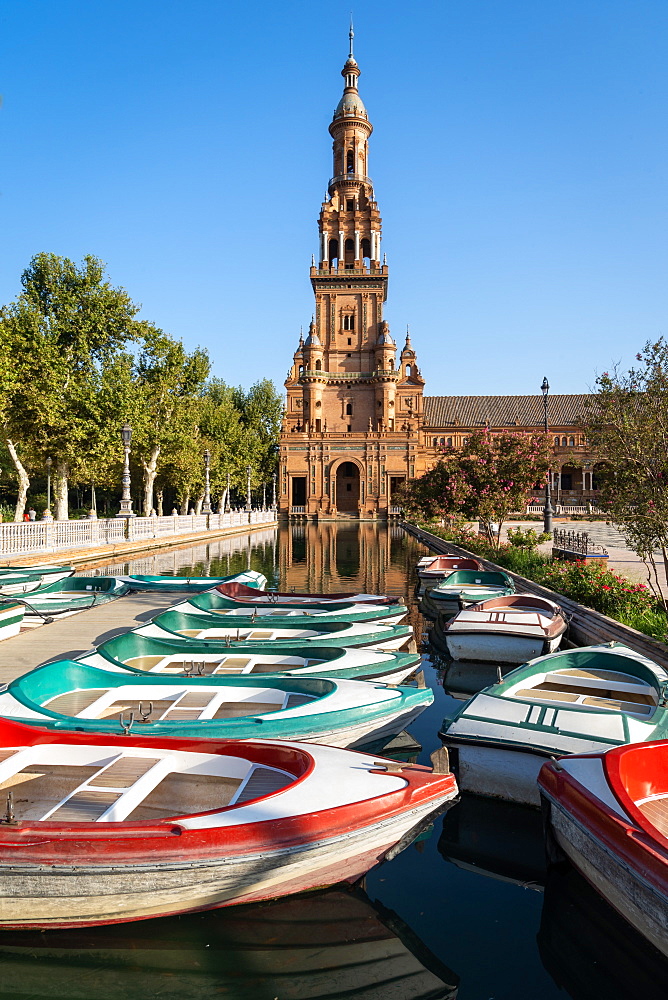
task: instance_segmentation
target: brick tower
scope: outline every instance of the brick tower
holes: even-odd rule
[[[373,129],[358,90],[359,68],[353,53],[353,30],[350,26],[350,53],[342,71],[344,90],[329,127],[333,142],[333,171],[319,217],[319,262],[311,264],[310,275],[315,297],[315,311],[305,341],[302,336],[286,381],[287,403],[281,438],[279,508],[283,516],[332,518],[386,518],[390,512],[392,493],[402,481],[424,472],[425,451],[421,443],[423,381],[408,334],[397,364],[395,344],[382,311],[387,297],[388,267],[381,255],[382,224],[369,173],[369,138]]]

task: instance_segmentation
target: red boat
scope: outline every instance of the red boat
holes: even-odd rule
[[[252,588],[236,582],[231,582],[218,585],[213,589],[220,594],[237,602],[252,605],[256,605],[264,603],[289,603],[297,605],[314,603],[323,604],[338,603],[343,601],[353,603],[366,602],[379,605],[389,605],[400,603],[402,598],[351,592],[302,594],[291,592],[268,591]]]
[[[458,793],[453,775],[321,745],[262,741],[215,741],[184,739],[150,739],[131,734],[114,737],[55,733],[0,719],[0,795],[6,799],[6,815],[0,826],[0,927],[14,929],[83,926],[147,918],[273,898],[345,881],[353,882],[380,861],[404,848]]]
[[[547,763],[540,769],[539,784],[547,820],[548,854],[557,858],[562,852],[609,903],[664,955],[668,957],[668,741],[621,746],[601,754],[574,755]]]

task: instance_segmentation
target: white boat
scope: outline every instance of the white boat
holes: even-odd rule
[[[466,607],[492,598],[511,595],[516,591],[512,578],[502,571],[470,570],[454,570],[436,586],[428,586],[420,602],[422,612],[428,616],[435,618],[440,615],[451,616]]]
[[[558,652],[534,659],[508,673],[503,680],[485,689],[444,719],[440,737],[453,755],[462,791],[538,806],[540,802],[536,781],[544,760],[564,754],[599,752],[616,746],[659,739],[668,735],[668,709],[666,705],[668,671],[624,645],[613,643]]]
[[[444,647],[453,659],[484,662],[521,664],[536,657],[557,651],[567,627],[566,616],[559,605],[545,598],[526,594],[514,594],[489,600],[466,607],[448,621],[438,618],[432,633],[433,641]]]
[[[251,740],[223,742],[173,739],[40,732],[20,723],[0,719],[0,793],[7,796],[7,817],[0,827],[0,924],[3,929],[38,929],[114,923],[275,898],[344,881],[355,881],[380,861],[404,849],[458,794],[453,774],[316,744]]]
[[[479,570],[484,568],[479,560],[471,557],[436,555],[430,555],[421,558],[418,563],[416,569],[418,577],[418,587],[422,589],[435,584],[449,575],[456,570]]]
[[[618,747],[605,753],[571,757],[545,763],[539,779],[546,823],[548,858],[555,862],[564,855],[608,902],[616,910],[666,958],[668,951],[668,741]]]
[[[250,642],[274,645],[279,643],[295,645],[303,640],[324,646],[362,646],[377,649],[401,650],[412,641],[413,631],[411,626],[391,625],[379,621],[359,622],[323,622],[308,618],[302,622],[296,621],[294,626],[272,622],[252,624],[237,619],[237,623],[211,620],[211,616],[186,615],[170,610],[160,614],[151,622],[132,631],[148,636],[169,639],[176,638],[215,641],[226,644]]]

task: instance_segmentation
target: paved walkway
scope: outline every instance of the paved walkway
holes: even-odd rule
[[[181,598],[177,592],[159,593],[137,592],[66,618],[57,619],[52,623],[29,629],[0,643],[0,682],[5,683],[44,663],[65,658],[72,658],[88,651],[108,639],[152,618],[162,610],[176,603]]]
[[[570,531],[587,532],[592,542],[605,548],[610,556],[606,563],[609,568],[637,582],[647,583],[647,569],[639,557],[628,546],[624,537],[616,528],[601,521],[575,521],[558,523],[554,527]],[[502,535],[506,537],[507,528],[519,526],[524,528],[532,527],[537,531],[542,531],[542,525],[538,522],[529,521],[525,522],[511,521],[502,530]],[[658,558],[659,579],[662,586],[666,588],[666,571],[659,556]],[[551,541],[539,545],[539,551],[549,554],[552,547]]]

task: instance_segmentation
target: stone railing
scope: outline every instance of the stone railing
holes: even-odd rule
[[[229,527],[269,523],[275,521],[276,515],[272,510],[243,510],[225,514],[195,515],[184,515],[161,517],[110,518],[91,520],[82,520],[0,523],[0,555],[31,555],[70,549],[91,548],[131,541],[204,532]]]

